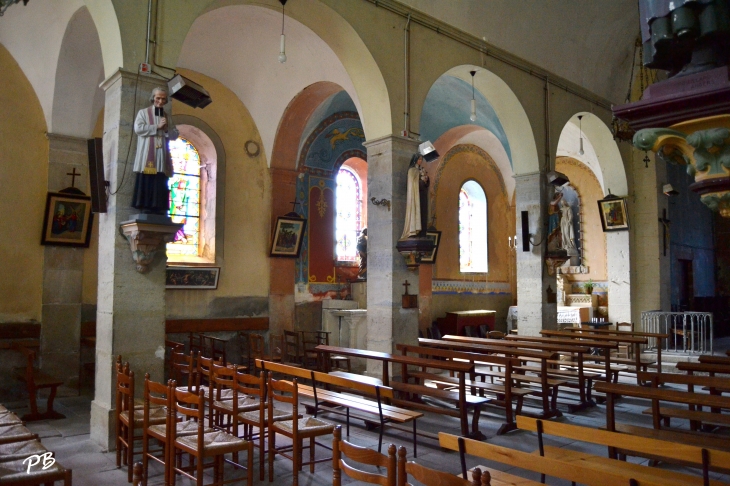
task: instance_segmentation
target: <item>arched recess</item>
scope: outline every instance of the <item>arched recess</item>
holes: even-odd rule
[[[281,25],[281,4],[272,1],[231,3],[219,1],[208,3],[196,17],[183,19],[183,25],[174,27],[186,41],[179,48],[179,56],[175,48],[176,40],[172,38],[166,48],[168,56],[178,59],[177,64],[212,76],[229,86],[249,108],[260,129],[266,152],[272,154],[277,128],[287,108],[286,103],[307,86],[319,81],[329,81],[339,84],[350,94],[361,116],[369,139],[391,134],[390,107],[384,80],[373,58],[356,32],[344,19],[327,6],[316,0],[303,0],[286,7],[287,61],[284,65],[278,62],[277,55]],[[216,51],[218,56],[209,56],[211,51]]]
[[[600,118],[589,112],[578,112],[565,121],[565,125],[558,143],[557,155],[567,155],[580,161],[591,169],[602,186],[603,197],[610,193],[619,196],[628,196],[628,184],[625,168],[617,145],[608,127]],[[628,230],[605,232],[606,249],[608,316],[612,322],[631,322],[630,240]],[[581,130],[584,138],[584,155],[576,152],[579,145],[576,135],[580,136]],[[598,204],[593,201],[585,201],[585,204]],[[577,116],[582,116],[580,122]]]
[[[121,36],[115,9],[111,0],[68,0],[60,2],[29,2],[28,5],[9,9],[3,17],[0,33],[0,41],[15,59],[32,85],[41,104],[49,133],[54,133],[53,120],[55,85],[61,52],[70,22],[79,9],[86,7],[97,32],[104,66],[104,77],[109,76],[123,65]],[[92,69],[93,76],[99,75]]]

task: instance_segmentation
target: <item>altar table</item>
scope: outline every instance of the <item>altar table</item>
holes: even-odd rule
[[[438,319],[438,326],[442,335],[465,335],[463,331],[465,327],[478,327],[485,324],[490,330],[494,330],[495,326],[496,311],[492,310],[471,310],[469,311],[459,311],[447,312],[445,318]],[[471,334],[476,335],[476,331]]]

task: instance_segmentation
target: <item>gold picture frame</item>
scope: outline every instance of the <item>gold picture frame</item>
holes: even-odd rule
[[[603,232],[629,230],[629,223],[626,198],[610,195],[605,198],[598,201],[599,211]]]

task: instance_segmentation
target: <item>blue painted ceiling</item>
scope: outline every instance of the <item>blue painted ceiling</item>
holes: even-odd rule
[[[304,143],[310,135],[321,122],[333,114],[340,112],[357,112],[357,108],[347,92],[343,90],[330,96],[317,108],[309,119],[302,133],[299,144],[299,153]]]
[[[473,122],[469,119],[470,115],[470,101],[472,97],[472,89],[471,84],[453,76],[443,75],[433,84],[426,97],[420,121],[420,139],[434,142],[449,129],[463,125],[475,125],[483,127],[493,133],[501,142],[512,165],[511,152],[508,140],[500,121],[493,108],[484,96],[477,89],[475,93],[477,120]]]

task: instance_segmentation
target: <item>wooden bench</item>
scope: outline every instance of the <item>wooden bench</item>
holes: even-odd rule
[[[579,389],[579,404],[569,404],[568,408],[571,413],[590,407],[595,406],[595,402],[590,398],[590,382],[595,375],[591,375],[588,380],[583,370],[583,356],[590,351],[588,347],[571,344],[550,344],[501,339],[500,340],[473,338],[466,338],[459,336],[446,335],[443,340],[464,343],[468,343],[501,347],[506,347],[552,353],[569,352],[576,354],[579,365],[576,372],[556,372],[555,368],[548,366],[542,366],[542,359],[524,352],[512,355],[520,357],[524,361],[540,362],[541,366],[540,370],[527,370],[538,374],[542,380],[544,374],[548,386],[551,382],[559,386],[565,386]],[[554,396],[557,400],[557,387]],[[549,359],[546,364],[554,360]],[[557,410],[554,405],[553,410]]]
[[[460,421],[462,435],[483,439],[486,437],[478,429],[481,406],[489,401],[487,398],[472,395],[466,392],[466,374],[473,372],[474,365],[468,363],[464,363],[397,355],[374,351],[319,345],[314,349],[324,355],[322,363],[329,369],[330,355],[342,355],[380,361],[382,365],[382,380],[384,386],[389,386],[401,394],[392,400],[393,404],[409,408],[413,408],[458,417]],[[455,373],[459,381],[457,390],[440,390],[436,388],[408,383],[408,366],[418,366],[423,372],[428,368],[438,369]],[[391,382],[389,374],[389,364],[401,364],[401,382],[395,381]],[[456,409],[452,409],[448,406],[430,405],[421,400],[423,396],[438,400],[443,400],[456,403]],[[472,426],[469,430],[468,415],[469,409],[473,410]],[[433,434],[421,433],[420,435],[435,438]]]
[[[667,482],[664,478],[653,477],[653,469],[645,466],[637,471],[624,470],[625,462],[607,458],[608,464],[595,463],[588,460],[571,460],[540,455],[460,437],[442,432],[439,436],[439,443],[442,448],[459,452],[462,469],[462,474],[466,475],[466,455],[474,456],[518,468],[590,486],[625,486],[629,485],[650,486],[661,486],[691,484],[680,482],[686,478],[693,478],[683,474],[677,474],[678,479]],[[592,458],[605,459],[587,455],[586,459]]]
[[[417,419],[422,417],[423,413],[407,410],[383,402],[393,398],[393,389],[379,384],[329,374],[274,362],[255,359],[256,366],[264,371],[270,371],[310,381],[311,385],[298,383],[299,394],[314,400],[314,404],[307,407],[307,411],[316,417],[319,412],[326,412],[340,414],[346,416],[347,435],[349,436],[350,410],[353,409],[359,412],[377,416],[379,421],[379,452],[381,452],[383,431],[386,424],[393,423],[402,425],[412,421],[414,457],[417,457]],[[317,385],[319,383],[350,392],[344,393],[326,389]],[[373,422],[369,417],[354,416],[363,420],[368,424]],[[374,400],[351,394],[356,393],[376,399]],[[345,413],[334,407],[341,407],[345,409]]]
[[[53,409],[53,404],[57,391],[58,386],[62,385],[64,381],[51,376],[34,367],[36,351],[29,349],[22,345],[16,343],[13,348],[19,351],[26,357],[27,363],[25,367],[15,369],[16,378],[25,382],[29,396],[30,406],[31,412],[23,416],[21,420],[28,421],[34,421],[48,419],[60,419],[66,417]],[[50,388],[50,393],[48,398],[46,411],[42,413],[38,412],[37,399],[37,391],[43,388]]]
[[[658,369],[661,369],[662,361],[662,355],[663,341],[669,338],[669,334],[663,333],[654,333],[638,331],[625,331],[606,329],[594,329],[580,327],[582,328],[564,328],[563,331],[601,335],[629,336],[634,337],[647,338],[647,346],[650,345],[649,340],[654,339],[657,341],[655,347],[657,354],[656,364]],[[634,347],[633,351],[635,361],[638,355],[640,361],[640,343],[631,343]],[[647,363],[645,360],[640,363]],[[646,369],[641,370],[646,372]]]
[[[713,364],[726,365],[730,366],[730,357],[709,355],[700,355],[698,359],[700,363]]]
[[[543,445],[543,435],[545,434],[608,447],[614,458],[618,454],[623,460],[627,456],[633,456],[646,458],[656,461],[662,461],[700,469],[703,473],[703,479],[709,482],[709,471],[727,472],[730,467],[730,452],[721,450],[712,450],[702,447],[651,438],[637,436],[570,424],[555,422],[547,422],[523,416],[517,418],[518,429],[537,433],[539,447]],[[555,454],[555,448],[544,447],[545,456],[557,456],[565,453]]]
[[[515,387],[512,382],[515,377],[512,373],[513,366],[519,364],[519,360],[504,357],[488,356],[436,348],[427,348],[411,345],[399,344],[395,347],[404,354],[411,353],[433,358],[445,358],[449,360],[465,361],[475,365],[487,363],[500,366],[505,368],[503,385],[473,380],[474,376],[465,382],[466,386],[470,388],[472,393],[481,396],[488,394],[496,395],[496,399],[489,404],[501,406],[505,409],[505,422],[496,433],[500,435],[515,429],[514,418],[515,413],[520,413],[524,396],[533,391]],[[450,376],[438,375],[424,371],[409,371],[409,375],[425,383],[426,379],[441,388],[459,387],[459,379]],[[514,413],[512,408],[513,398],[516,402]],[[478,375],[475,368],[473,375]]]

